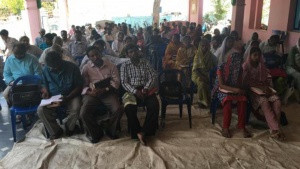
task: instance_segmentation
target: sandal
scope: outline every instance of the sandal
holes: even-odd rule
[[[285,139],[285,135],[282,133],[278,131],[274,133],[272,133],[271,132],[270,137],[279,141],[284,141]]]
[[[231,138],[231,134],[229,130],[230,129],[222,129],[222,136],[224,136],[226,138]]]

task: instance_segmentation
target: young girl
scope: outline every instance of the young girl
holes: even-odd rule
[[[227,138],[231,138],[231,134],[229,130],[231,120],[232,108],[232,103],[233,101],[237,102],[238,120],[238,128],[242,130],[244,138],[248,138],[251,137],[250,133],[246,130],[245,126],[246,110],[246,103],[247,99],[245,95],[245,91],[241,88],[242,84],[241,79],[242,81],[242,65],[243,59],[240,53],[234,53],[228,57],[227,61],[219,66],[217,72],[217,77],[216,82],[214,88],[212,92],[212,97],[216,97],[220,100],[223,107],[223,124],[222,135]]]
[[[244,86],[248,88],[255,87],[258,91],[251,89],[250,94],[251,103],[254,110],[258,110],[258,108],[261,108],[264,114],[266,120],[270,129],[271,137],[280,140],[284,140],[284,134],[280,131],[279,126],[281,110],[281,103],[279,98],[274,91],[269,87],[269,83],[267,78],[268,76],[268,72],[264,64],[261,51],[259,47],[252,47],[250,51],[250,55],[247,57],[246,61],[243,65],[243,79]],[[263,95],[258,95],[259,91],[266,93]]]

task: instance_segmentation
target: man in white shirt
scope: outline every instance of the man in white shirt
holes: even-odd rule
[[[8,57],[13,54],[13,46],[17,43],[19,42],[14,38],[12,38],[8,36],[9,34],[10,33],[6,30],[4,29],[0,31],[0,34],[3,41],[5,45],[4,53],[5,53],[7,57]]]
[[[112,45],[112,49],[115,53],[118,57],[119,56],[125,44],[124,39],[124,33],[120,31],[117,36],[118,38],[117,40],[113,41]]]
[[[61,37],[63,41],[63,46],[62,47],[67,49],[69,45],[72,41],[68,38],[68,35],[66,30],[62,30],[61,33]]]

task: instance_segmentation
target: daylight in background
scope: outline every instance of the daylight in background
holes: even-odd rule
[[[134,27],[144,27],[148,25],[152,25],[152,13],[154,0],[98,0],[68,0],[68,23],[61,23],[64,21],[61,17],[61,1],[53,0],[56,2],[42,2],[40,10],[42,28],[46,28],[46,32],[57,33],[59,34],[62,29],[66,29],[69,30],[71,25],[83,25],[90,23],[95,26],[96,21],[105,20],[111,20],[117,23],[125,22],[125,23],[130,24]],[[24,7],[20,6],[20,4],[24,4],[25,0],[0,0],[0,19],[1,29],[8,29],[11,37],[18,38],[29,33],[28,27],[29,23],[25,23],[26,16],[24,11]],[[231,13],[232,8],[230,4],[230,0],[205,0],[203,10],[204,23],[200,24],[205,25],[206,31],[210,32],[215,28],[221,29],[226,26],[230,25]],[[188,16],[189,0],[161,0],[161,4],[160,21],[166,19],[170,21],[177,20],[188,21]],[[4,44],[0,44],[0,48],[2,49]],[[9,11],[9,9],[13,8],[14,12]]]

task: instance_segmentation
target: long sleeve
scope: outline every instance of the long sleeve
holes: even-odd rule
[[[5,80],[5,83],[8,84],[11,82],[15,80],[12,75],[10,63],[10,60],[7,60],[5,64],[4,69],[3,76]]]
[[[134,93],[136,93],[136,89],[132,86],[131,85],[130,83],[129,85],[129,77],[127,73],[125,72],[126,68],[126,64],[125,63],[121,65],[120,71],[121,83],[124,89],[129,92],[132,93],[136,94]]]
[[[156,80],[156,74],[152,66],[147,62],[146,63],[146,69],[148,72],[148,80],[145,86],[144,87],[145,89],[149,89],[153,87]]]
[[[120,78],[117,67],[114,65],[112,69],[111,76],[112,77],[111,84],[115,89],[118,89],[120,85]]]

